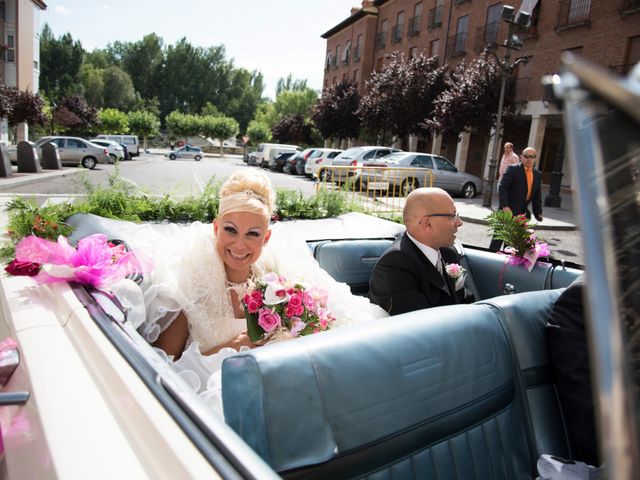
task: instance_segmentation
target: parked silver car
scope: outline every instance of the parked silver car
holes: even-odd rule
[[[42,146],[49,142],[57,145],[61,162],[63,165],[76,166],[80,165],[89,169],[94,169],[97,163],[107,164],[112,162],[107,149],[90,141],[78,137],[64,136],[47,136],[41,138],[35,142],[35,146],[38,152],[39,158],[42,158]]]
[[[333,159],[338,155],[343,152],[343,150],[330,148],[318,148],[310,155],[305,164],[305,174],[309,177],[318,177],[318,174],[321,167],[331,165]],[[326,169],[322,171],[323,176],[326,171]]]
[[[379,146],[361,146],[351,148],[346,150],[334,158],[332,162],[332,166],[346,167],[350,166],[355,167],[362,167],[367,165],[371,162],[375,160],[395,152],[400,152],[401,150],[396,148]],[[331,176],[333,180],[340,182],[348,179],[355,180],[361,175],[361,169],[339,169],[331,170]]]
[[[428,181],[428,175],[426,171],[430,171],[433,175],[433,186],[441,188],[452,194],[460,195],[466,198],[472,198],[477,194],[482,192],[482,180],[477,176],[459,171],[450,161],[443,157],[430,154],[414,152],[399,152],[367,163],[370,167],[385,167],[379,169],[365,170],[361,179],[362,183],[366,186],[376,182],[375,189],[380,190],[386,189],[397,192],[404,196],[408,195],[413,189],[424,186]]]
[[[176,160],[178,158],[191,158],[196,161],[200,161],[204,155],[202,149],[199,147],[189,145],[185,145],[185,146],[172,150],[165,155],[167,157],[172,160]]]
[[[123,146],[115,141],[99,138],[95,138],[90,140],[91,142],[96,144],[107,149],[108,153],[111,158],[112,163],[116,161],[121,161],[125,159],[124,150]]]

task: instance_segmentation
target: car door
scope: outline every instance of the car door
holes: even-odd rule
[[[433,156],[433,160],[436,167],[434,182],[434,186],[441,188],[449,192],[457,192],[460,190],[459,181],[457,177],[457,168],[444,157]]]
[[[62,164],[66,164],[70,162],[68,162],[68,155],[66,145],[66,138],[56,138],[47,143],[57,144],[58,149],[58,153]],[[41,155],[41,149],[38,153]]]
[[[432,157],[428,155],[417,155],[410,161],[410,166],[421,169],[414,173],[418,180],[421,187],[430,186],[436,186],[435,182],[431,183],[431,179],[435,177],[433,168],[434,168]]]

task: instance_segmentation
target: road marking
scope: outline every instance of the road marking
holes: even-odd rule
[[[203,193],[205,184],[203,180],[198,173],[193,165],[191,165],[190,168],[194,178],[196,184],[200,191],[201,193],[202,191]]]

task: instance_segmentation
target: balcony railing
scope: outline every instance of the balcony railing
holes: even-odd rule
[[[416,15],[409,20],[408,36],[410,37],[418,35],[420,32],[420,23],[421,15]]]
[[[494,47],[497,43],[497,38],[498,34],[499,22],[495,22],[484,25],[486,26],[477,28],[474,43],[474,51],[479,53],[486,47]]]
[[[375,42],[375,46],[377,50],[385,48],[386,44],[386,33],[388,32],[383,31],[381,32],[376,33]]]
[[[634,67],[634,63],[629,63],[625,64],[618,64],[614,65],[610,64],[608,67],[610,72],[615,74],[622,75],[627,75],[632,68]]]
[[[465,46],[467,37],[467,32],[463,31],[456,34],[448,38],[448,44],[451,45],[448,56],[449,58],[466,54]]]
[[[403,24],[396,24],[392,29],[392,43],[395,44],[401,42],[402,38]]]
[[[427,26],[429,30],[435,29],[436,28],[441,27],[442,23],[443,12],[444,6],[440,5],[429,10],[428,17],[428,24]]]
[[[640,0],[622,0],[621,11],[621,13],[626,14],[632,13],[635,12],[640,11]]]
[[[559,6],[556,27],[560,29],[586,24],[590,22],[590,13],[592,0],[561,0]]]

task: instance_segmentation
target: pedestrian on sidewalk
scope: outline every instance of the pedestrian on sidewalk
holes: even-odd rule
[[[513,144],[510,142],[505,142],[503,149],[503,155],[500,162],[499,169],[499,177],[498,182],[501,180],[505,172],[509,166],[513,165],[517,165],[520,161],[519,157],[513,150]]]
[[[523,150],[520,163],[508,167],[498,184],[499,202],[499,208],[505,211],[510,211],[514,216],[525,214],[527,218],[531,219],[530,203],[532,207],[533,214],[538,222],[543,221],[541,188],[542,182],[542,173],[534,166],[537,155],[536,150],[530,146]],[[490,242],[489,250],[497,251],[502,248],[502,241],[494,238]]]

